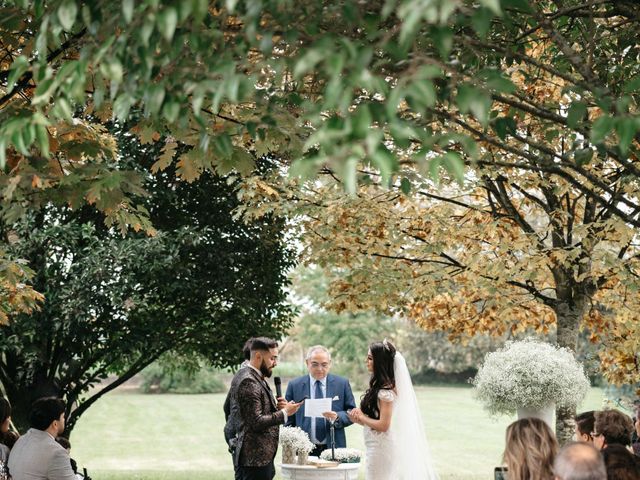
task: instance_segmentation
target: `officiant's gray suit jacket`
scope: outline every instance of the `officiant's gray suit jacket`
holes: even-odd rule
[[[346,378],[331,374],[327,376],[326,398],[331,398],[338,397],[338,399],[332,401],[332,410],[338,413],[338,418],[335,423],[335,440],[337,448],[346,448],[346,438],[344,428],[352,424],[351,420],[348,417],[347,411],[356,407],[355,400],[349,382]],[[287,401],[291,400],[298,402],[306,397],[311,398],[310,391],[310,379],[309,375],[304,375],[293,380],[288,383],[285,397]],[[311,436],[311,417],[305,417],[304,409],[304,405],[292,416],[290,416],[287,422],[287,426],[295,426],[299,427]],[[327,445],[331,441],[327,439]]]
[[[27,433],[19,438],[10,452],[8,467],[13,480],[76,480],[75,475],[71,467],[69,453],[48,433],[31,427]]]

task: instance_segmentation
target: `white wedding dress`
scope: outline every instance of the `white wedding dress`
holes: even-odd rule
[[[378,402],[393,402],[392,418],[390,428],[385,432],[378,432],[365,425],[364,430],[364,437],[366,449],[366,480],[437,480],[438,478],[433,466],[420,412],[408,369],[402,355],[397,351],[394,360],[394,372],[396,384],[396,391],[383,389],[378,392]]]

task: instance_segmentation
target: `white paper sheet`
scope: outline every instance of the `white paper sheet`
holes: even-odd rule
[[[319,399],[306,399],[304,405],[305,417],[322,417],[322,413],[332,411],[332,398],[321,398]]]

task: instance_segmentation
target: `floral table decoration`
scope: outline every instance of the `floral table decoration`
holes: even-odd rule
[[[578,404],[585,396],[590,384],[582,366],[570,350],[529,338],[522,341],[507,342],[503,348],[487,354],[482,365],[473,381],[478,399],[484,403],[486,409],[493,415],[518,413],[519,418],[534,416],[544,420],[555,431],[555,407],[572,407]]]

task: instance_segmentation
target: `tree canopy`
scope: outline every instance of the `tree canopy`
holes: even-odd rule
[[[163,152],[151,169],[157,172],[175,163],[177,175],[191,182],[205,170],[251,172],[256,157],[271,151],[293,162],[292,173],[308,177],[327,166],[353,194],[357,184],[379,174],[384,185],[398,182],[405,193],[413,183],[400,166],[414,163],[425,174],[438,178],[442,168],[462,181],[465,165],[495,165],[505,172],[535,172],[566,182],[607,212],[635,227],[640,226],[638,196],[638,46],[636,41],[640,12],[636,2],[620,0],[479,0],[417,0],[296,2],[276,0],[102,2],[18,0],[0,4],[0,37],[4,54],[0,62],[0,77],[6,82],[0,98],[0,164],[4,165],[2,214],[10,219],[47,202],[77,206],[85,202],[95,205],[111,224],[152,231],[147,212],[131,198],[142,190],[140,176],[114,165],[117,153],[101,123],[108,119],[131,120],[131,111],[142,111],[132,128],[144,142],[164,142]]]
[[[131,232],[124,236],[104,224],[104,216],[88,205],[76,210],[49,205],[10,224],[3,223],[3,235],[16,237],[9,252],[29,261],[35,271],[32,284],[46,299],[41,308],[28,314],[16,314],[10,324],[0,327],[0,383],[13,405],[14,422],[24,429],[31,402],[40,395],[56,395],[67,399],[69,432],[87,409],[104,394],[116,388],[163,354],[202,359],[213,366],[226,367],[239,363],[245,338],[259,334],[279,337],[289,325],[293,311],[286,300],[287,273],[295,259],[284,241],[281,221],[269,218],[247,223],[232,217],[238,202],[234,194],[236,186],[231,180],[207,172],[194,184],[177,180],[170,168],[164,173],[148,177],[144,185],[150,196],[139,200],[145,206],[158,232],[152,236]],[[141,162],[140,170],[156,160],[158,147],[142,147],[133,136],[120,135],[122,164]]]

